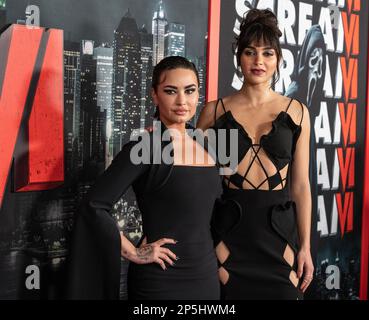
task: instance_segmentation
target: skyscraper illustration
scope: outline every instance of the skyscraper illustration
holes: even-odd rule
[[[177,23],[169,23],[166,25],[165,32],[165,56],[180,56],[185,57],[185,25]]]
[[[136,21],[128,10],[121,20],[119,25],[114,32],[113,53],[113,84],[112,93],[113,103],[112,101],[113,109],[112,117],[113,125],[113,157],[121,150],[123,145],[129,141],[131,131],[140,127],[141,109],[141,91],[140,87],[141,83],[141,71],[142,67],[141,58],[141,49],[139,33]]]
[[[83,40],[81,43],[80,77],[80,110],[79,133],[79,168],[85,168],[88,164],[91,153],[91,146],[90,142],[91,132],[90,133],[91,117],[93,112],[96,108],[96,62],[93,58],[93,52],[94,42],[89,40]]]
[[[97,104],[97,84],[96,80],[97,68],[97,62],[94,58],[94,41],[82,40],[82,47],[80,82],[81,93],[80,94],[81,101],[80,122],[80,141],[82,149],[82,166],[88,180],[93,180],[105,169],[105,157],[106,117],[107,111],[105,110],[101,111],[101,108]]]
[[[110,118],[111,114],[112,92],[113,66],[113,48],[108,46],[108,44],[102,44],[101,46],[94,48],[94,58],[96,61],[96,79],[97,101],[97,105],[103,110],[107,110],[108,118]]]
[[[160,0],[157,6],[153,16],[152,23],[153,45],[153,64],[154,66],[164,58],[165,50],[165,28],[168,22],[166,16],[164,5],[162,0]]]
[[[151,97],[151,88],[153,65],[153,35],[148,33],[148,32],[144,25],[140,30],[141,52],[142,69],[141,84],[141,110],[140,125],[140,129],[144,129],[146,127],[151,125],[152,120],[154,112],[154,108]]]
[[[73,175],[73,171],[78,167],[76,166],[78,155],[78,132],[75,125],[77,114],[76,105],[77,107],[76,100],[77,88],[79,84],[77,82],[77,75],[79,71],[80,61],[80,44],[77,42],[65,41],[64,44],[64,130],[65,152],[65,175],[67,179]]]
[[[106,134],[105,141],[106,139],[105,154],[105,168],[109,166],[113,158],[112,125],[111,117],[112,109],[112,95],[113,73],[113,48],[108,46],[107,44],[102,44],[102,45],[94,49],[94,58],[96,61],[96,80],[97,102],[97,107],[100,108],[100,112],[106,111]]]

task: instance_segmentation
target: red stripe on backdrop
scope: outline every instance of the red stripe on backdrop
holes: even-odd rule
[[[29,163],[25,165],[29,167],[28,181],[16,191],[31,191],[52,189],[62,184],[64,180],[64,154],[63,131],[63,113],[64,109],[63,82],[63,34],[62,30],[48,29],[49,37],[36,93],[29,121]]]
[[[2,202],[8,176],[12,161],[13,154],[24,109],[37,55],[42,34],[42,29],[36,29],[30,33],[25,26],[12,25],[0,36],[0,50],[2,53],[0,60],[2,67],[5,71],[3,75],[0,102],[0,156],[1,160],[0,165],[0,207]],[[27,49],[24,48],[27,43]],[[7,51],[4,50],[8,47]]]
[[[206,102],[216,100],[218,95],[218,79],[219,57],[219,48],[220,26],[220,18],[221,0],[209,0],[208,5],[208,36],[207,59],[207,74],[206,97]]]
[[[0,106],[0,118],[1,122],[0,131],[0,208],[2,201],[13,158],[15,158],[14,177],[14,190],[21,191],[45,190],[62,185],[64,178],[63,112],[63,36],[62,31],[52,29],[45,32],[49,35],[45,50],[45,56],[40,54],[45,30],[41,28],[31,28],[21,25],[12,25],[0,36],[0,83],[1,87]],[[21,146],[19,154],[14,154],[15,146],[19,141]],[[22,130],[28,130],[28,134],[21,133]]]
[[[363,193],[362,223],[362,230],[361,253],[361,260],[360,283],[360,295],[359,293],[360,300],[368,300],[368,270],[369,266],[368,262],[369,254],[369,57],[368,55],[367,80],[367,94],[366,117],[365,139],[364,166]]]

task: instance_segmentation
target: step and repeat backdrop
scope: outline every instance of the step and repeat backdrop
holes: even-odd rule
[[[200,78],[200,98],[198,111],[193,120],[194,125],[206,100],[224,96],[241,87],[242,79],[236,67],[232,47],[242,17],[251,8],[269,8],[277,14],[282,35],[283,61],[280,80],[275,86],[276,91],[300,100],[309,108],[311,120],[311,179],[313,203],[313,225],[312,244],[315,268],[314,282],[306,297],[313,299],[357,299],[367,297],[367,252],[363,251],[362,238],[369,236],[363,232],[363,187],[367,77],[368,2],[358,0],[316,1],[268,0],[253,1],[223,0],[86,0],[74,1],[22,0],[12,1],[0,0],[0,100],[0,299],[58,299],[63,297],[66,277],[66,262],[75,213],[82,198],[128,140],[132,129],[149,127],[155,111],[150,96],[152,69],[163,57],[171,55],[185,56],[197,65]],[[135,243],[142,235],[141,216],[131,190],[115,204],[113,214],[120,229]],[[126,284],[127,262],[122,260],[121,299],[127,299]]]

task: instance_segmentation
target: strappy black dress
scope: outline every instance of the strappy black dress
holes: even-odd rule
[[[292,99],[285,111],[281,111],[273,122],[271,131],[261,137],[259,144],[254,144],[245,129],[224,106],[223,102],[220,98],[217,103],[223,106],[224,113],[215,121],[213,129],[238,129],[238,152],[239,164],[247,157],[246,172],[239,172],[223,178],[223,189],[222,204],[213,216],[213,229],[216,236],[216,245],[222,241],[229,253],[227,259],[219,267],[223,267],[229,276],[228,281],[222,287],[222,299],[302,299],[302,293],[296,285],[296,274],[297,268],[296,257],[299,246],[296,218],[296,205],[290,198],[289,185],[290,167],[298,138],[300,134],[303,112],[299,126],[294,122],[288,112]],[[284,253],[288,246],[293,250],[294,256],[292,266],[285,260]],[[264,181],[256,181],[251,178],[253,170],[262,170],[265,175]]]

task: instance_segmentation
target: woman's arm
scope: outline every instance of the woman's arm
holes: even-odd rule
[[[85,198],[77,215],[74,227],[68,261],[68,276],[66,294],[66,299],[119,299],[119,293],[121,262],[121,256],[124,252],[133,262],[135,256],[140,259],[135,262],[144,261],[150,262],[147,256],[152,257],[149,252],[153,251],[150,246],[143,249],[135,249],[134,245],[125,237],[120,234],[115,218],[110,213],[113,206],[132,184],[149,169],[150,165],[144,164],[134,164],[131,160],[131,150],[138,142],[128,142],[115,158],[107,170],[99,177],[91,190]],[[156,247],[169,242],[162,241],[158,244],[154,243]],[[155,258],[161,264],[156,254]],[[155,252],[163,250],[156,249]]]
[[[134,141],[130,141],[129,143],[125,144],[120,152],[116,156],[109,167],[99,176],[94,185],[87,195],[86,200],[87,204],[91,210],[90,213],[95,216],[98,210],[102,210],[106,213],[109,213],[113,206],[132,184],[137,179],[149,169],[149,164],[134,164],[131,160],[131,152],[138,142]],[[142,152],[148,152],[146,149]]]
[[[132,184],[138,178],[147,171],[150,165],[144,164],[133,164],[131,160],[131,151],[136,142],[130,142],[124,146],[122,150],[115,158],[109,167],[98,180],[88,196],[88,211],[91,216],[103,215],[108,216],[113,206]],[[175,260],[177,259],[176,255],[168,249],[161,247],[163,245],[169,243],[174,244],[177,242],[173,239],[162,239],[139,248],[136,248],[129,239],[124,236],[123,232],[120,232],[121,255],[125,258],[137,264],[158,263],[164,269],[166,269],[164,261],[173,266],[171,258]]]
[[[131,149],[138,142],[130,142],[124,146],[122,150],[114,159],[111,165],[97,180],[91,190],[84,199],[76,215],[71,242],[68,261],[68,274],[66,294],[66,299],[119,299],[120,274],[121,268],[121,239],[115,218],[111,216],[110,212],[114,204],[125,192],[132,183],[148,170],[148,165],[141,164],[135,165],[131,162],[130,155]]]
[[[311,215],[312,206],[311,197],[311,192],[309,178],[309,163],[310,141],[310,119],[308,109],[303,105],[303,119],[301,125],[301,133],[296,145],[292,167],[291,193],[292,199],[296,202],[298,231],[300,240],[300,250],[297,258],[298,260],[298,269],[297,274],[300,279],[304,274],[303,282],[300,290],[305,291],[312,279],[314,270],[310,250]],[[301,120],[302,113],[300,117]]]

